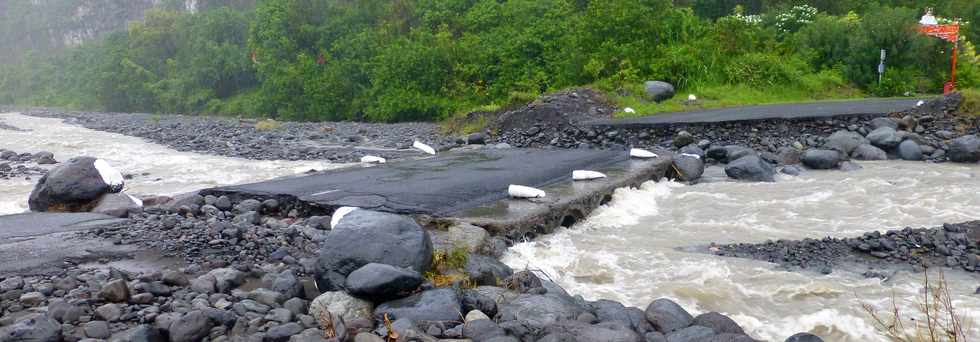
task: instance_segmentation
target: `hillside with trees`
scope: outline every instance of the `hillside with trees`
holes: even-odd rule
[[[765,102],[940,92],[949,72],[952,44],[917,33],[917,22],[928,6],[943,20],[957,20],[962,24],[957,86],[966,89],[980,84],[980,64],[973,41],[979,37],[980,4],[972,0],[809,1],[659,0],[588,1],[581,0],[259,0],[255,6],[216,6],[190,12],[163,7],[147,10],[142,21],[60,53],[39,54],[25,49],[19,62],[0,64],[0,103],[128,112],[190,113],[265,116],[296,120],[432,121],[470,110],[502,108],[548,92],[576,86],[593,86],[626,103],[638,102],[644,80],[670,81],[682,93],[697,93],[704,99],[722,101],[743,96],[742,102]],[[876,71],[880,48],[888,51],[887,70],[879,85]],[[13,19],[4,16],[1,28]]]

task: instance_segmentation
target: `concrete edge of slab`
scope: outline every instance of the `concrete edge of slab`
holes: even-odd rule
[[[666,156],[647,161],[633,160],[609,166],[599,170],[606,173],[608,178],[591,181],[574,182],[570,180],[544,188],[549,195],[543,199],[506,199],[480,207],[463,211],[445,218],[416,218],[429,228],[434,229],[457,223],[464,223],[485,228],[491,235],[503,235],[514,239],[533,238],[537,236],[551,233],[559,227],[571,225],[587,217],[596,209],[610,201],[614,192],[621,188],[638,187],[643,183],[649,181],[658,181],[665,178],[673,161],[669,154],[661,154]]]

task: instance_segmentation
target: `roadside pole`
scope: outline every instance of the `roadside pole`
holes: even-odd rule
[[[886,50],[881,48],[880,53],[880,62],[877,69],[878,69],[878,86],[880,87],[882,82],[883,72],[884,74],[885,68]]]

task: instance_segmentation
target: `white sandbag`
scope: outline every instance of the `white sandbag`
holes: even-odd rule
[[[573,180],[579,181],[580,180],[587,180],[598,179],[608,177],[604,174],[599,172],[586,170],[574,170],[572,174]]]
[[[360,208],[356,207],[343,207],[336,209],[331,218],[331,229],[335,228],[346,215]]]
[[[382,164],[386,163],[386,159],[381,157],[367,155],[369,156],[363,156],[360,161],[363,163],[377,163]]]
[[[681,156],[691,157],[699,159],[701,158],[700,155],[687,153],[682,153]]]
[[[925,102],[921,100],[919,100],[916,105],[916,107],[920,107],[925,104]]]
[[[689,94],[688,99],[690,101],[696,101],[697,99],[697,97],[693,94]]]
[[[624,112],[629,113],[636,113],[634,109],[630,107],[626,107],[624,110]]]
[[[542,190],[530,187],[518,185],[509,185],[508,192],[511,197],[518,198],[542,198],[546,196],[546,193]]]
[[[142,200],[133,196],[132,196],[128,194],[125,195],[137,205],[137,206],[142,207],[144,206],[144,204]]]
[[[419,141],[415,141],[413,145],[413,147],[431,155],[435,155],[436,151],[430,146],[423,143]]]
[[[650,151],[642,149],[641,149],[634,148],[630,150],[630,157],[637,158],[647,159],[648,158],[656,158],[659,156],[658,155]]]
[[[93,164],[99,173],[104,182],[112,189],[117,192],[122,187],[124,183],[124,179],[122,174],[117,170],[109,165],[105,160],[101,159],[97,159]]]

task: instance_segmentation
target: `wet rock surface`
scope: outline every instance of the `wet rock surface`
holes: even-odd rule
[[[651,334],[726,338],[722,333],[750,339],[723,314],[695,318],[668,300],[660,299],[654,307],[665,315],[655,315],[608,300],[588,302],[525,270],[515,273],[492,257],[472,253],[458,272],[479,281],[480,287],[441,286],[416,272],[390,264],[366,264],[350,273],[344,288],[328,293],[314,285],[321,243],[346,230],[369,230],[387,227],[415,228],[394,218],[373,215],[364,209],[353,212],[332,230],[319,229],[317,220],[294,216],[287,205],[256,204],[249,200],[226,203],[227,198],[191,198],[179,206],[150,206],[123,223],[77,234],[160,251],[160,256],[172,261],[171,266],[136,270],[112,266],[114,258],[103,260],[101,266],[66,263],[60,270],[45,274],[0,276],[0,333],[20,339],[78,341],[89,338],[110,340],[187,341],[211,340],[314,341],[341,341],[375,341],[393,333],[423,341],[469,338],[482,341],[638,341]],[[394,247],[415,248],[432,255],[431,245],[402,239],[388,242]],[[337,245],[336,249],[359,250],[363,245]],[[390,284],[397,284],[401,291],[387,291]],[[369,293],[370,301],[356,298]],[[672,317],[669,327],[663,317]]]
[[[23,178],[27,180],[45,175],[49,170],[46,166],[58,163],[51,152],[42,151],[35,153],[20,153],[10,150],[0,148],[0,180],[15,178]]]
[[[921,271],[930,267],[947,267],[972,272],[980,271],[980,220],[955,224],[945,224],[941,227],[925,228],[907,228],[884,232],[870,232],[858,237],[768,241],[763,243],[745,244],[712,245],[709,250],[716,255],[761,260],[778,264],[791,269],[804,269],[827,274],[837,267],[856,267],[869,269],[865,276],[875,277],[888,276],[874,270],[883,269],[892,272],[901,269],[913,271]]]

